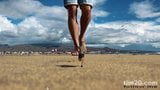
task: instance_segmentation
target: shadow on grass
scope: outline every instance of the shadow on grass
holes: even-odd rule
[[[57,67],[68,68],[78,67],[78,65],[56,65]]]

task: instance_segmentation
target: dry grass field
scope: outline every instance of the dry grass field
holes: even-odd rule
[[[86,55],[84,67],[82,69],[80,66],[80,62],[78,62],[77,58],[72,56],[66,55],[44,56],[46,55],[34,56],[0,56],[0,90],[160,90],[160,56],[158,55],[114,55],[107,54],[105,55]],[[148,81],[157,81],[158,83],[158,87],[156,88],[124,88],[124,81],[127,81],[125,80],[129,80],[131,81],[135,80]]]

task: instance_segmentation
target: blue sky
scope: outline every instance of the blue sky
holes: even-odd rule
[[[113,48],[126,49],[149,50],[160,51],[160,34],[159,36],[160,30],[160,0],[124,0],[117,2],[119,0],[93,0],[94,4],[92,12],[92,20],[89,26],[88,30],[86,34],[86,41],[88,46],[109,47]],[[71,37],[68,31],[67,22],[67,12],[63,5],[63,0],[0,0],[0,44],[12,44],[10,45],[19,44],[42,43],[61,43],[63,44],[68,43],[72,43]],[[78,16],[78,20],[81,14],[80,9],[79,9]]]

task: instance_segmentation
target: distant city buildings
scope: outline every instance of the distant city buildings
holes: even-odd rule
[[[71,51],[69,51],[61,49],[54,48],[54,49],[49,50],[51,51],[29,51],[31,50],[27,51],[0,51],[0,54],[1,56],[6,55],[51,55],[62,54],[71,55]],[[143,54],[147,55],[151,54],[160,55],[160,52],[156,52],[146,51],[131,51],[117,50],[111,50],[113,49],[108,50],[98,49],[100,50],[97,49],[95,50],[90,50],[86,53],[89,54],[134,54],[132,55]]]

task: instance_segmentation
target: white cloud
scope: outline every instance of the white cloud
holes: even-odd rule
[[[5,17],[0,15],[0,32],[3,31],[11,30],[15,30],[15,26],[11,23],[12,22]]]
[[[56,6],[49,7],[42,5],[39,1],[33,0],[8,0],[6,1],[1,1],[0,4],[0,13],[4,16],[0,16],[0,31],[5,30],[5,32],[0,32],[0,35],[1,39],[0,43],[16,44],[27,43],[48,42],[69,42],[71,38],[68,32],[67,21],[67,12],[64,7]],[[15,24],[14,24],[6,17],[9,17],[13,19],[21,18],[25,19],[20,22],[21,23]],[[13,36],[17,35],[13,38],[8,38],[12,36],[8,35],[10,34]],[[12,33],[11,31],[15,31],[17,33]],[[8,5],[7,7],[5,6]]]
[[[106,11],[101,8],[108,0],[93,0],[93,5],[94,3],[92,15],[94,18],[99,17],[105,17],[109,15],[110,13]]]
[[[97,9],[93,9],[92,16],[95,17],[105,17],[109,15],[109,12],[107,12],[103,10]]]
[[[108,1],[106,0],[92,0],[94,5],[97,6],[104,4],[104,3]]]
[[[2,15],[12,18],[23,18],[29,15],[33,14],[37,11],[41,9],[40,8],[42,7],[42,4],[39,2],[35,0],[4,0],[0,2],[0,11],[1,15]]]
[[[40,18],[52,20],[61,21],[66,21],[67,19],[67,12],[64,7],[56,6],[49,7],[45,6],[44,5],[41,9],[36,12],[35,16]]]
[[[60,25],[64,25],[64,23],[60,22],[55,23],[56,21],[52,20],[54,21],[50,20],[42,19],[34,17],[29,17],[27,18],[23,21],[17,25],[19,38],[22,38],[17,42],[22,43],[29,43],[46,42],[56,42],[65,43],[70,41],[68,30],[64,30],[65,26],[64,27],[60,27]],[[48,25],[49,24],[51,25]]]
[[[147,0],[140,2],[135,2],[130,5],[130,12],[135,14],[137,18],[143,18],[141,19],[145,18],[149,18],[158,17],[160,16],[160,12],[157,8],[151,1]]]
[[[0,43],[7,43],[12,41],[8,40],[16,37],[17,37],[17,29],[15,25],[11,23],[12,22],[5,17],[0,15]]]
[[[46,28],[42,26],[38,20],[34,17],[31,17],[27,18],[17,26],[18,28],[19,35],[20,33],[22,35],[23,33],[23,36],[33,36],[38,35],[36,36],[41,36],[45,35],[45,32]]]
[[[90,27],[90,31],[87,34],[87,40],[91,42],[97,41],[95,42],[97,43],[101,43],[106,44],[110,43],[119,45],[120,46],[126,44],[138,44],[149,43],[151,44],[155,42],[160,42],[160,35],[159,37],[160,29],[160,25],[157,24],[153,22],[149,22],[135,21],[130,21],[126,22],[122,21],[114,21],[116,22],[112,22],[101,24],[95,24],[95,27]]]

